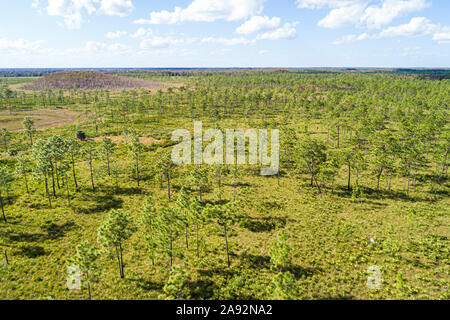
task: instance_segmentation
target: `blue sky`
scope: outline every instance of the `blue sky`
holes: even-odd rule
[[[29,67],[309,67],[450,67],[450,1],[446,0],[177,0],[19,0],[14,1],[0,1],[0,68]]]

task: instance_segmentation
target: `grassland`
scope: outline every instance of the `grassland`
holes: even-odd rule
[[[370,161],[361,171],[358,182],[364,187],[364,194],[356,199],[347,188],[347,171],[345,165],[340,166],[332,188],[328,185],[322,193],[310,186],[310,173],[301,165],[292,167],[283,162],[279,178],[260,176],[254,166],[241,166],[236,197],[242,201],[237,222],[230,234],[231,267],[227,267],[223,233],[213,221],[200,228],[200,257],[196,256],[194,226],[189,227],[189,249],[182,236],[175,244],[175,263],[188,273],[187,288],[191,299],[268,299],[276,272],[271,267],[269,250],[281,229],[287,232],[292,250],[292,261],[288,269],[295,276],[297,299],[449,299],[448,288],[450,279],[449,256],[449,187],[447,178],[442,178],[439,193],[433,189],[430,180],[434,164],[429,163],[418,170],[414,187],[406,194],[405,176],[399,172],[393,175],[389,192],[387,174],[381,180],[381,195],[376,194],[376,176]],[[272,110],[276,108],[284,109],[285,104],[273,105],[263,114],[241,111],[217,114],[207,108],[203,112],[200,104],[192,114],[188,93],[205,85],[199,79],[187,92],[138,95],[137,100],[152,106],[147,110],[122,111],[121,104],[112,102],[101,107],[92,102],[76,104],[76,109],[84,112],[84,117],[71,111],[77,123],[46,127],[46,123],[65,118],[74,107],[72,103],[62,106],[68,110],[33,110],[26,113],[44,126],[38,131],[36,139],[45,139],[53,135],[74,136],[80,129],[98,145],[104,136],[113,137],[118,144],[112,159],[119,172],[117,182],[106,174],[105,161],[99,156],[94,162],[95,192],[91,190],[88,160],[80,155],[76,160],[80,189],[75,193],[73,181],[69,179],[70,205],[67,200],[64,186],[57,187],[57,197],[52,197],[53,206],[49,209],[42,181],[30,179],[30,195],[26,191],[22,178],[17,176],[4,202],[8,223],[0,222],[0,245],[8,252],[9,264],[0,264],[0,299],[87,299],[86,290],[68,290],[66,283],[68,262],[78,244],[85,240],[97,247],[97,230],[110,209],[122,208],[130,212],[135,222],[139,219],[141,208],[148,196],[152,196],[158,209],[167,205],[167,186],[157,178],[155,165],[163,152],[171,149],[170,133],[177,128],[193,129],[193,120],[202,120],[204,129],[218,125],[222,128],[266,128],[269,117],[271,126],[288,122],[301,139],[307,134],[334,149],[336,140],[330,137],[329,127],[321,112],[295,113],[288,117]],[[93,299],[158,299],[169,276],[168,259],[159,254],[153,267],[145,241],[146,231],[140,227],[125,244],[124,256],[126,279],[119,278],[116,261],[104,253],[100,259],[100,269],[92,287]],[[304,103],[312,108],[332,91],[346,92],[351,97],[366,94],[317,85],[317,77],[303,79]],[[145,145],[141,160],[141,186],[137,186],[133,159],[129,156],[123,127],[136,129]],[[370,291],[367,286],[367,268],[373,265],[379,266],[382,272],[382,288]],[[185,174],[191,167],[183,166],[176,169],[172,182],[172,200],[176,198],[185,182]],[[0,114],[0,126],[16,130],[23,114],[4,111]],[[223,179],[224,190],[223,199],[232,199],[236,180],[230,171]],[[10,146],[28,153],[30,149],[26,136],[16,131]],[[209,187],[203,198],[205,204],[217,202],[217,180],[211,176]],[[340,133],[340,149],[352,146],[351,129]],[[14,170],[15,157],[2,152],[0,164]],[[221,79],[215,79],[216,87],[225,88],[229,85]],[[396,123],[390,122],[392,130],[399,131]],[[343,80],[342,87],[355,85]],[[156,103],[163,96],[165,103]]]
[[[81,113],[76,111],[61,109],[35,109],[37,110],[11,111],[0,111],[0,127],[12,131],[18,131],[23,129],[22,123],[25,117],[30,117],[34,119],[37,128],[42,129],[47,129],[52,127],[68,125],[76,122]]]

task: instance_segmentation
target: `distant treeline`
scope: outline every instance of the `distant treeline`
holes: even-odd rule
[[[450,79],[450,69],[424,69],[402,68],[403,69],[387,68],[77,68],[67,68],[53,69],[0,69],[0,77],[42,77],[56,72],[73,71],[95,71],[110,74],[115,74],[139,77],[143,75],[154,75],[166,77],[185,77],[202,75],[203,76],[212,76],[218,73],[231,75],[236,73],[240,74],[264,72],[274,72],[285,73],[289,72],[304,73],[371,73],[389,73],[402,74],[421,79],[437,80]]]

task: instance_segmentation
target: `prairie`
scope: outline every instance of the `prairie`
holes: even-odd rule
[[[0,111],[0,127],[5,128],[11,131],[17,131],[22,129],[22,123],[25,117],[32,117],[35,121],[36,127],[39,129],[43,129],[70,124],[76,122],[81,113],[72,110],[62,109],[37,109],[35,110],[24,110],[4,111],[6,110]]]
[[[0,299],[89,299],[85,280],[80,290],[68,290],[67,270],[79,244],[85,241],[99,250],[98,267],[90,284],[93,299],[163,299],[171,272],[167,242],[151,243],[149,227],[141,222],[143,208],[149,196],[153,199],[157,214],[176,206],[180,195],[187,190],[190,201],[201,195],[201,208],[211,208],[226,203],[236,203],[237,208],[226,235],[216,216],[205,214],[199,225],[199,248],[197,252],[196,222],[185,222],[173,242],[172,260],[185,274],[179,298],[204,299],[449,299],[449,184],[447,172],[449,82],[410,78],[389,73],[369,74],[343,72],[327,74],[286,72],[216,72],[207,75],[199,71],[192,74],[143,73],[138,77],[170,83],[169,89],[150,93],[125,89],[115,96],[101,89],[60,94],[56,91],[34,96],[19,90],[8,102],[17,110],[32,104],[28,111],[0,111],[0,127],[12,131],[7,146],[31,161],[25,169],[29,191],[22,174],[16,173],[13,181],[3,184],[1,188],[7,222],[0,221],[0,247],[6,255],[0,266]],[[206,175],[195,181],[199,168],[193,165],[171,167],[170,183],[161,163],[176,142],[170,140],[173,130],[183,128],[193,132],[193,120],[202,120],[204,129],[280,128],[281,169],[278,176],[260,177],[258,165],[223,166],[219,180],[217,167],[202,165]],[[81,130],[87,137],[78,141],[82,150],[74,156],[78,189],[71,170],[48,175],[49,192],[45,190],[44,177],[37,172],[36,145],[53,137],[76,138]],[[135,230],[123,244],[124,279],[120,277],[116,255],[101,250],[97,232],[109,214],[118,208],[128,213]],[[288,260],[281,269],[275,264],[273,247],[282,232],[287,235]],[[34,148],[25,132],[19,131],[24,116],[32,117],[38,130],[33,137]],[[5,151],[0,154],[0,167],[15,173],[18,157]],[[375,291],[367,286],[370,266],[378,266],[381,272],[380,285]],[[67,149],[61,156],[49,156],[60,168],[72,159]],[[110,138],[114,146],[107,160],[102,148],[103,138]],[[293,276],[284,282],[276,282],[279,274]],[[230,261],[227,266],[227,245]]]

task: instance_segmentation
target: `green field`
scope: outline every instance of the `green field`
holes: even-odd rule
[[[0,220],[0,245],[3,257],[0,266],[0,299],[89,299],[85,280],[80,291],[67,288],[67,271],[78,245],[85,241],[100,251],[89,287],[94,299],[449,299],[449,186],[448,173],[450,80],[434,81],[396,73],[254,71],[200,71],[176,75],[141,73],[132,77],[173,83],[173,89],[152,93],[137,89],[113,93],[107,90],[59,90],[24,92],[14,88],[7,95],[5,86],[0,89],[0,126],[10,130],[7,110],[11,107],[16,116],[25,109],[38,125],[40,111],[77,114],[68,124],[32,129],[33,146],[26,132],[16,131],[0,135],[0,187],[6,221]],[[194,121],[203,121],[203,129],[280,129],[280,174],[269,177],[260,176],[258,165],[201,166],[183,165],[171,167],[169,200],[167,176],[161,161],[176,142],[171,141],[172,131],[182,128],[193,132]],[[129,213],[134,230],[129,239],[123,241],[124,278],[120,277],[115,248],[106,252],[98,241],[98,229],[115,208]],[[154,200],[156,223],[172,207],[181,220],[153,226],[141,223],[142,209],[149,196]],[[70,151],[54,144],[41,144],[56,135],[64,139],[75,138],[82,130],[88,139],[78,142],[81,148],[73,157],[79,189],[75,188]],[[184,220],[187,210],[178,210],[177,201],[184,186],[190,202],[201,194],[199,221]],[[232,219],[226,220],[227,239],[219,215],[207,214],[224,203],[233,204]],[[168,229],[174,232],[173,261],[183,271],[171,273],[167,239]],[[101,148],[104,136],[116,144],[109,156],[111,170],[108,175],[107,160]],[[368,287],[371,265],[381,270],[379,286],[374,290]],[[169,278],[179,280],[176,294],[172,294],[167,285]],[[20,155],[29,160],[22,172],[15,172]],[[43,169],[47,175],[48,195],[46,190]],[[231,266],[227,265],[227,241]],[[24,115],[14,120],[20,126]],[[197,253],[197,223],[199,249]]]

